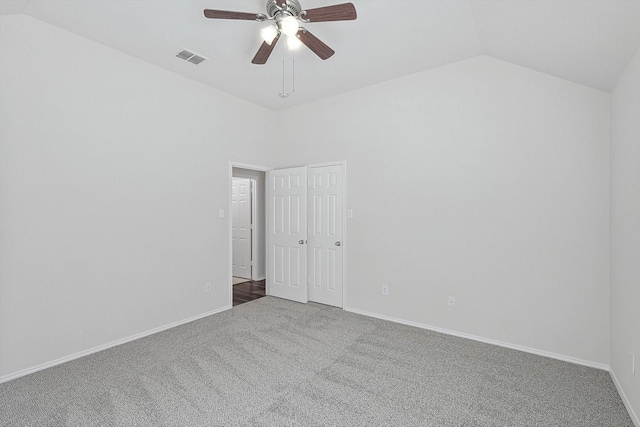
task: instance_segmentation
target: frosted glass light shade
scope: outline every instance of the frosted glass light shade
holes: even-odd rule
[[[283,34],[287,36],[293,36],[299,31],[299,26],[298,22],[296,18],[292,16],[288,16],[280,21],[280,28]]]
[[[298,48],[302,43],[295,35],[293,36],[288,36],[287,39],[287,45],[289,49],[290,50],[294,50]]]
[[[273,41],[278,34],[278,30],[276,26],[272,25],[270,25],[260,30],[262,31],[260,31],[261,36],[266,43],[270,45],[271,45]]]

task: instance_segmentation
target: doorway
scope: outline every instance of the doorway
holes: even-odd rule
[[[230,247],[230,305],[235,306],[265,296],[266,260],[266,252],[265,219],[266,215],[265,196],[266,168],[262,167],[230,162],[230,174],[231,182],[229,206]]]
[[[255,179],[240,178],[232,177],[232,203],[231,207],[232,237],[232,265],[233,285],[252,279],[253,260],[252,259],[252,243],[254,239],[253,230],[255,203],[254,199],[255,195]]]

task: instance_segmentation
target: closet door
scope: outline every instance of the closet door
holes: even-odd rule
[[[268,245],[266,290],[269,295],[304,303],[308,302],[307,274],[307,167],[302,167],[269,171],[267,175],[267,235]]]
[[[343,165],[332,165],[330,166],[309,167],[308,172],[308,254],[309,300],[338,307],[343,307],[343,253],[344,249],[343,240],[343,178]]]

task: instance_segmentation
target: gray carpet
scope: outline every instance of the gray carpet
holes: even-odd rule
[[[450,426],[633,426],[607,372],[348,313],[338,309],[311,303],[304,305],[266,297],[228,311],[0,385],[0,426],[194,426],[233,425]]]

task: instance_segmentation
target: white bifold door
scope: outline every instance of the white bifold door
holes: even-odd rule
[[[232,183],[232,276],[250,279],[252,278],[252,209],[251,180],[233,178]]]
[[[267,291],[269,295],[305,303],[311,301],[339,307],[343,307],[343,253],[344,249],[343,234],[343,181],[344,177],[343,164],[329,166],[305,167],[276,170],[267,173],[268,222]]]

